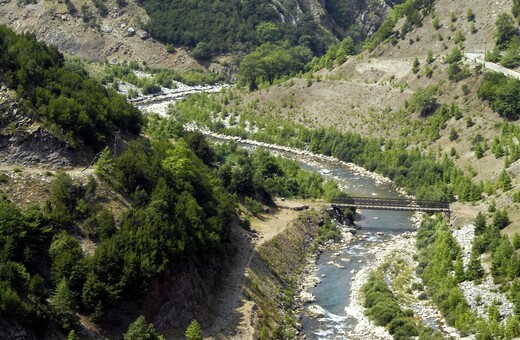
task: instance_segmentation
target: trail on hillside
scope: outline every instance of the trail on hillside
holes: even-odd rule
[[[278,203],[280,204],[268,212],[252,218],[251,228],[253,232],[249,232],[238,226],[232,227],[231,243],[237,247],[237,251],[230,266],[231,270],[225,274],[223,289],[219,295],[215,313],[216,317],[205,331],[214,339],[229,338],[241,339],[251,337],[253,332],[250,328],[251,323],[250,319],[253,308],[253,304],[243,298],[243,290],[248,269],[255,251],[261,245],[286,229],[297,217],[300,212],[298,208],[308,205],[308,202],[291,200]],[[316,207],[319,204],[311,204]]]
[[[520,73],[507,68],[498,64],[489,61],[485,61],[485,57],[484,53],[473,53],[467,52],[469,53],[465,53],[466,61],[467,62],[474,65],[478,64],[483,65],[484,68],[496,72],[501,73],[509,77],[515,78],[520,80]]]

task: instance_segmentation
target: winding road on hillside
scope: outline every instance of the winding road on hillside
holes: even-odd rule
[[[507,76],[518,79],[520,80],[520,73],[509,69],[505,67],[498,64],[487,61],[484,60],[484,53],[473,53],[469,52],[465,53],[466,61],[471,64],[483,64],[483,67],[490,70],[501,73]]]

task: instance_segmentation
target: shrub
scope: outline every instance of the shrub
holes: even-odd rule
[[[470,7],[467,11],[466,16],[466,18],[468,22],[472,22],[475,21],[475,14],[471,8]]]

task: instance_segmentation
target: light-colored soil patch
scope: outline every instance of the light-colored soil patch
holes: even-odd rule
[[[258,246],[269,240],[287,228],[297,217],[301,213],[301,209],[305,207],[309,209],[319,208],[324,206],[325,202],[317,202],[304,200],[288,199],[281,201],[279,198],[276,202],[277,206],[275,209],[271,209],[270,213],[263,213],[251,218],[251,229],[256,231],[258,234],[258,242],[255,244]]]
[[[370,59],[358,63],[355,67],[356,71],[362,74],[370,73],[379,74],[383,77],[388,76],[393,76],[397,78],[401,78],[406,76],[411,71],[412,67],[412,60],[404,59],[386,60],[382,59],[374,60],[372,63]]]

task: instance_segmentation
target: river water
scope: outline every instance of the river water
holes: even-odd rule
[[[342,250],[324,251],[319,258],[317,263],[318,269],[317,276],[321,279],[321,283],[309,290],[317,299],[312,303],[322,309],[323,317],[313,318],[304,315],[302,322],[303,327],[302,334],[306,335],[307,339],[345,339],[355,324],[355,319],[347,317],[345,309],[349,304],[351,291],[351,281],[356,272],[369,263],[372,255],[366,253],[368,249],[374,247],[382,247],[393,235],[407,231],[415,230],[411,218],[414,213],[402,211],[358,210],[355,223],[358,228],[356,240]],[[399,197],[397,191],[388,184],[376,184],[374,179],[354,174],[351,170],[344,165],[316,160],[313,165],[301,164],[302,167],[315,171],[320,167],[330,170],[330,174],[324,175],[337,181],[341,188],[352,196],[372,196],[384,198]]]
[[[368,250],[374,247],[383,247],[386,242],[395,235],[408,231],[416,231],[411,219],[414,213],[403,211],[357,210],[355,223],[357,228],[356,239],[343,249],[331,251],[325,251],[320,255],[317,265],[318,269],[317,274],[321,281],[317,286],[309,290],[317,300],[305,307],[307,309],[312,305],[314,309],[319,309],[321,316],[311,317],[306,312],[301,321],[303,328],[300,333],[308,339],[355,339],[348,334],[356,324],[356,320],[348,316],[344,309],[349,305],[350,299],[352,278],[359,270],[370,263],[373,255],[369,254]],[[389,184],[378,184],[375,179],[355,173],[351,168],[340,162],[332,162],[319,157],[304,157],[288,152],[276,150],[270,150],[275,153],[296,160],[303,169],[321,173],[323,177],[334,179],[342,190],[353,196],[370,196],[384,198],[400,197],[399,193]],[[238,143],[241,148],[252,150],[257,146],[242,143]]]

